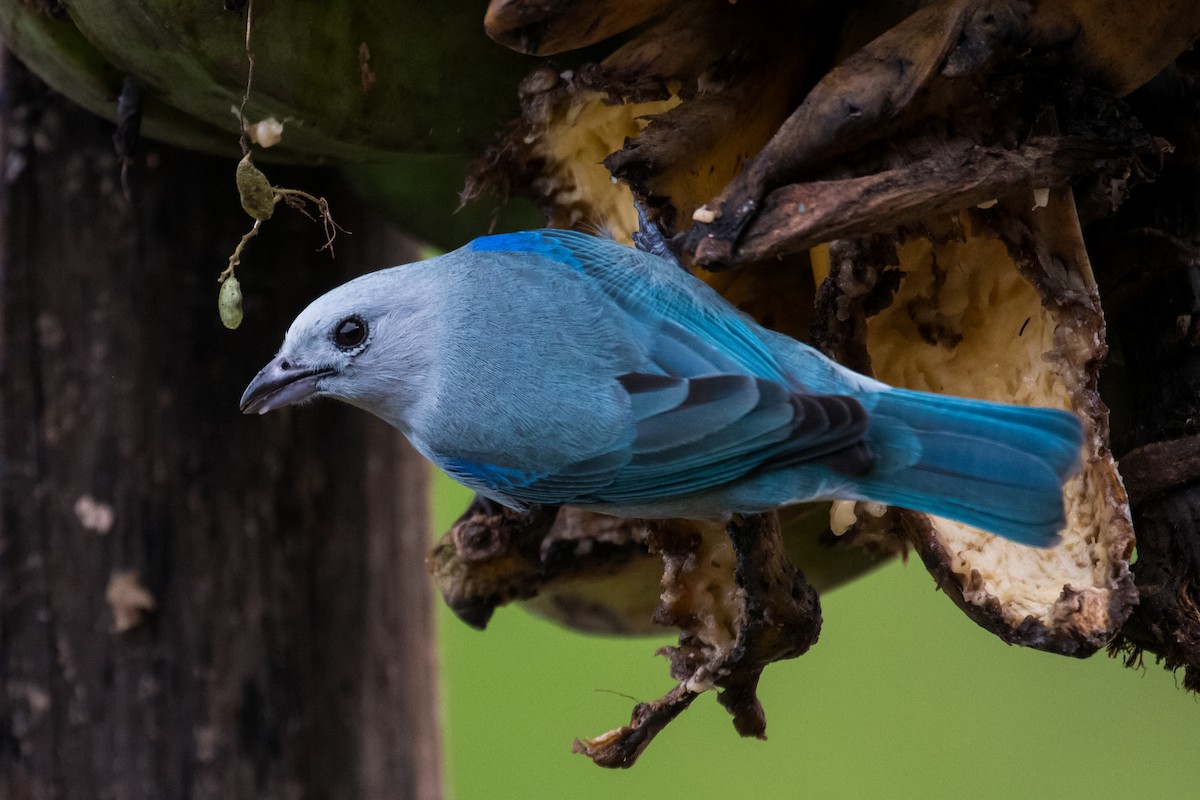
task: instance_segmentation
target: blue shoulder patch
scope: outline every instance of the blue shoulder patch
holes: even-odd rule
[[[480,237],[467,244],[465,249],[475,252],[526,252],[544,256],[558,262],[578,267],[580,263],[558,237],[546,235],[552,231],[533,230],[521,232],[498,234]]]

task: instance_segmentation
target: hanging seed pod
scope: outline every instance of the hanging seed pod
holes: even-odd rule
[[[218,309],[221,321],[227,329],[237,329],[243,320],[242,295],[240,288],[240,283],[235,276],[231,275],[221,282],[218,298]]]
[[[242,206],[248,215],[261,222],[269,220],[273,214],[275,202],[275,195],[270,183],[265,174],[254,165],[248,152],[237,165],[235,179]]]

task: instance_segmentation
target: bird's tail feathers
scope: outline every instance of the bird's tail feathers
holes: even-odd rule
[[[1065,525],[1062,485],[1078,467],[1082,442],[1082,428],[1078,418],[1066,411],[1001,404],[897,389],[881,392],[872,409],[868,441],[877,455],[877,467],[857,482],[865,495],[879,501],[960,521],[998,534],[1024,545],[1050,546]]]

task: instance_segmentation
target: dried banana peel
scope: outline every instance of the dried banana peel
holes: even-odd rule
[[[822,298],[827,328],[843,327],[845,349],[863,348],[877,378],[906,388],[1071,410],[1085,422],[1086,438],[1081,471],[1065,488],[1068,525],[1056,547],[1028,548],[960,523],[904,510],[899,517],[940,587],[975,621],[1009,642],[1073,656],[1088,656],[1111,641],[1136,601],[1128,563],[1134,540],[1125,493],[1108,447],[1107,412],[1096,391],[1097,370],[1105,353],[1103,317],[1069,191],[1056,189],[1041,199],[1025,192],[990,208],[937,219],[899,237],[891,263],[864,264],[860,248],[853,257],[832,259]],[[886,302],[875,296],[871,315],[850,308],[872,296],[860,276],[880,274],[895,269]],[[836,504],[835,514],[852,513],[866,529],[880,525],[871,515]]]
[[[1079,0],[988,0],[946,0],[930,3],[849,55],[826,74],[743,172],[693,215],[696,223],[686,240],[698,263],[714,269],[736,262],[735,250],[770,190],[800,179],[840,158],[900,133],[927,128],[931,120],[950,118],[952,128],[972,126],[969,117],[997,101],[985,87],[990,77],[1035,66],[1060,77],[1073,76],[1117,94],[1130,92],[1167,66],[1200,35],[1200,6],[1179,0],[1149,4],[1126,0],[1090,3]],[[1009,138],[1020,130],[1006,130],[1002,120],[993,131],[988,124],[975,129],[974,138]],[[1042,90],[1031,80],[1021,91]]]
[[[598,64],[562,73],[548,65],[537,68],[520,86],[522,114],[472,167],[463,198],[469,200],[492,192],[529,194],[540,204],[551,226],[604,229],[624,237],[637,227],[630,187],[669,228],[690,218],[694,208],[727,183],[768,140],[813,79],[820,47],[799,47],[795,34],[803,19],[797,10],[690,0],[677,6]],[[811,25],[804,38],[816,40],[822,29]]]
[[[720,555],[696,559],[697,565],[683,571],[664,570],[664,558],[652,546],[653,533],[646,523],[598,514],[571,507],[517,513],[477,499],[443,537],[428,557],[428,567],[445,602],[465,623],[483,629],[498,607],[515,602],[537,615],[585,633],[628,636],[665,634],[669,625],[657,609],[667,596],[675,598],[669,605],[688,604],[700,625],[708,618],[732,619],[737,609],[699,611],[703,598],[736,596],[735,556],[723,525],[677,522],[696,534],[695,544]],[[787,508],[779,514],[782,546],[788,560],[801,568],[816,591],[825,592],[876,568],[904,549],[898,537],[830,536],[826,503]],[[704,639],[713,643],[734,639],[732,629],[718,635],[713,628]],[[685,616],[673,611],[672,618],[681,619]]]
[[[432,551],[427,564],[448,605],[467,623],[483,628],[496,606],[515,600],[533,600],[531,610],[587,632],[629,635],[655,632],[653,626],[674,626],[680,630],[679,646],[660,649],[669,659],[676,688],[657,701],[638,704],[629,724],[595,738],[578,740],[574,749],[606,767],[630,767],[657,733],[702,693],[717,688],[741,735],[762,737],[766,719],[755,692],[761,671],[773,661],[802,655],[816,640],[821,623],[818,595],[789,558],[776,514],[736,518],[728,524],[676,520],[648,525],[569,508],[559,510],[537,507],[521,514],[478,499]],[[855,555],[843,577],[874,565]]]
[[[1044,0],[1033,3],[1029,23],[1029,41],[1033,46],[1061,48],[1067,62],[1082,75],[1101,84],[1118,95],[1125,95],[1147,82],[1169,65],[1200,36],[1200,5],[1188,0],[1160,0],[1150,3],[1139,0]]]
[[[613,185],[611,176],[601,162],[612,150],[612,143],[637,136],[646,125],[649,116],[662,112],[679,103],[673,96],[639,103],[611,104],[606,93],[592,86],[587,74],[560,73],[545,65],[521,82],[519,91],[524,115],[472,165],[463,194],[464,202],[495,192],[505,195],[518,191],[531,194],[552,227],[580,227],[612,231],[626,238],[637,226],[632,196],[627,187]]]

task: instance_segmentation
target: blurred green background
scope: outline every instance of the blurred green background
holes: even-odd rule
[[[574,737],[596,735],[627,722],[635,699],[653,700],[672,687],[665,661],[653,651],[674,638],[612,639],[571,633],[515,607],[499,609],[485,633],[467,628],[439,603],[448,795],[457,800],[488,798],[727,798],[740,796],[838,798],[1081,798],[1200,797],[1200,701],[1178,689],[1174,677],[1152,664],[1138,673],[1103,655],[1080,661],[1007,646],[969,621],[934,585],[916,558],[907,565],[897,563],[823,597],[824,626],[819,643],[802,658],[773,665],[764,672],[759,694],[768,718],[768,741],[740,739],[713,695],[703,696],[661,733],[631,770],[604,770],[569,750]],[[439,475],[435,481],[435,530],[443,532],[469,501],[469,492]]]

